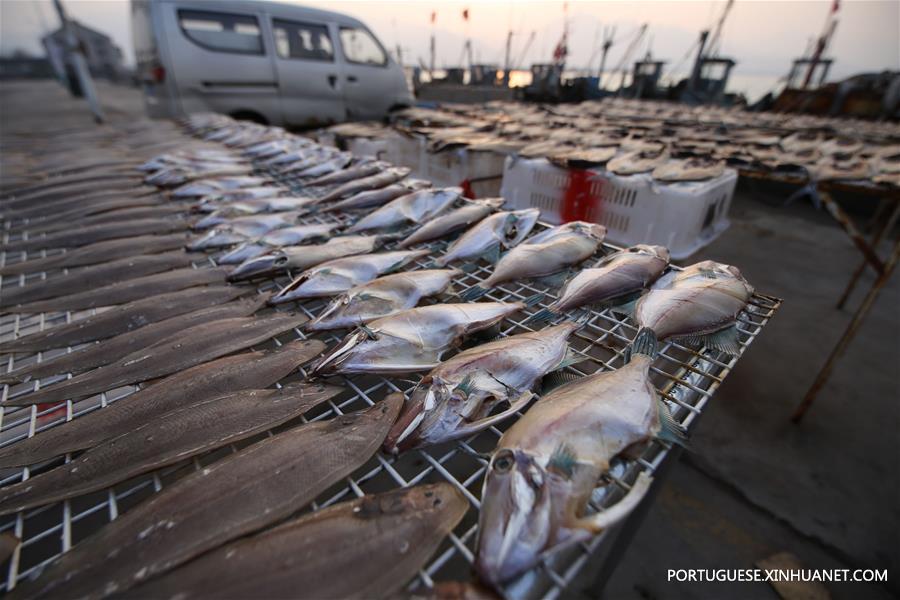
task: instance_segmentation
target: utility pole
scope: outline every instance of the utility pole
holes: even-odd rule
[[[511,46],[513,35],[513,31],[509,29],[506,41],[505,49],[504,66],[503,87],[508,87],[510,76],[510,58]]]
[[[60,0],[53,0],[56,9],[65,35],[68,54],[77,75],[82,92],[86,98],[97,123],[102,123],[105,118],[94,87],[92,79],[87,66],[86,60],[72,24],[67,17],[64,9]]]

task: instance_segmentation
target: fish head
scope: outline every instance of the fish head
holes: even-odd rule
[[[335,297],[307,327],[310,330],[318,330],[320,325],[325,324],[331,327],[356,325],[361,322],[364,315],[377,314],[386,314],[392,311],[395,303],[390,300],[369,291],[357,291],[351,290]]]
[[[513,247],[521,243],[530,232],[536,223],[540,215],[540,209],[527,209],[510,212],[505,221],[501,234],[501,241],[503,245],[509,248]]]
[[[505,199],[501,197],[491,197],[478,200],[476,202],[485,206],[492,210],[498,210],[504,205]]]
[[[521,449],[501,447],[492,455],[482,493],[482,503],[479,525],[475,569],[483,580],[495,587],[536,565],[543,551],[551,544],[560,523],[565,500],[571,493],[571,484],[565,477],[544,467],[535,456]]]
[[[605,227],[599,224],[582,221],[577,221],[566,224],[566,225],[572,232],[577,232],[601,242],[606,236],[607,231]]]
[[[373,342],[378,341],[378,334],[367,328],[361,327],[347,335],[335,346],[324,354],[310,369],[310,375],[327,376],[340,372],[340,367],[352,357],[359,357],[372,350]],[[377,346],[373,351],[378,352]]]
[[[638,244],[627,249],[624,251],[630,254],[635,254],[643,256],[655,257],[667,263],[670,261],[670,254],[667,247],[656,245],[652,245]]]
[[[278,273],[281,269],[285,268],[289,261],[288,256],[282,252],[273,252],[264,255],[248,259],[233,269],[227,277],[228,281],[232,282],[251,279],[257,277],[262,277]]]

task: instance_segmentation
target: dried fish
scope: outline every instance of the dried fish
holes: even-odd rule
[[[4,287],[0,307],[5,308],[26,303],[87,291],[100,286],[189,266],[193,261],[201,259],[199,255],[188,254],[181,250],[164,253],[124,258],[97,265],[82,267],[46,280],[38,280],[19,287]]]
[[[543,376],[564,366],[569,357],[567,339],[580,325],[569,322],[547,329],[515,335],[470,348],[443,362],[425,376],[412,392],[399,417],[385,441],[385,451],[396,453],[413,448],[442,443],[469,436],[506,419],[525,407],[533,396],[531,390]],[[510,406],[499,414],[491,415],[494,408],[506,401]]]
[[[262,236],[258,241],[245,243],[216,259],[217,264],[240,264],[250,259],[263,254],[275,248],[286,246],[293,246],[325,239],[340,225],[334,224],[312,224],[310,225],[301,225],[277,229]]]
[[[491,459],[483,489],[475,567],[481,578],[492,586],[498,586],[537,564],[543,554],[564,545],[585,541],[625,517],[642,500],[652,479],[642,472],[627,495],[614,506],[597,514],[585,515],[587,504],[598,481],[608,470],[612,459],[654,437],[670,438],[682,435],[649,380],[649,370],[656,352],[653,336],[642,336],[629,363],[614,372],[602,371],[564,385],[545,395],[503,434]]]
[[[141,235],[152,234],[163,234],[186,230],[190,227],[187,221],[175,219],[140,219],[123,223],[106,223],[69,231],[57,232],[42,236],[9,242],[5,246],[6,252],[29,251],[39,249],[66,248],[83,246],[110,239],[129,238]]]
[[[98,264],[109,261],[110,257],[125,258],[131,256],[147,255],[182,248],[189,238],[183,232],[165,235],[149,235],[104,241],[70,250],[65,253],[13,263],[9,263],[0,268],[0,276],[15,275],[26,273],[35,273],[59,269]]]
[[[363,160],[354,166],[338,170],[330,171],[303,184],[308,187],[312,187],[345,183],[354,180],[372,176],[391,166],[387,163],[379,161]],[[316,176],[322,167],[314,167],[298,173],[300,177]]]
[[[428,256],[429,250],[420,250],[416,251],[401,251],[377,253],[340,258],[326,262],[306,270],[277,293],[272,296],[270,304],[279,304],[306,298],[330,296],[346,291],[355,286],[371,281],[381,275],[399,270],[416,260]]]
[[[348,335],[321,358],[312,368],[312,374],[323,376],[340,373],[405,373],[428,370],[436,367],[444,353],[461,342],[466,335],[488,328],[524,308],[524,303],[483,303],[443,304],[414,308],[376,320]]]
[[[627,152],[610,160],[607,166],[607,170],[618,175],[628,175],[651,172],[658,167],[666,163],[669,159],[669,154],[665,146],[658,150],[650,149],[636,150]]]
[[[373,189],[359,192],[345,199],[325,205],[320,210],[324,212],[359,209],[380,206],[390,201],[415,191],[430,188],[432,184],[425,180],[415,179],[396,183],[379,189]]]
[[[493,262],[499,259],[500,248],[513,248],[528,236],[540,216],[540,209],[527,209],[518,211],[502,212],[486,217],[466,232],[448,248],[444,255],[435,260],[435,265],[444,266],[455,261],[475,260],[484,257]]]
[[[198,197],[217,194],[225,190],[228,190],[258,186],[266,182],[267,178],[254,176],[240,176],[238,177],[222,177],[214,179],[206,179],[194,181],[183,185],[174,189],[170,192],[173,197]]]
[[[379,171],[369,176],[351,180],[329,192],[322,197],[319,202],[326,203],[364,191],[380,189],[399,181],[406,177],[412,171],[408,168],[404,167],[389,167]]]
[[[460,270],[452,269],[442,270],[418,270],[388,275],[354,287],[338,296],[313,320],[308,323],[305,328],[310,331],[315,331],[351,327],[382,317],[415,307],[423,298],[439,294],[447,289],[454,278],[462,274]]]
[[[401,249],[417,244],[432,241],[466,228],[482,220],[495,210],[499,209],[503,204],[504,198],[490,198],[468,203],[464,206],[429,221],[397,245]]]
[[[367,215],[348,228],[349,233],[375,229],[388,230],[407,226],[411,224],[421,224],[438,215],[448,208],[461,197],[462,189],[457,187],[430,190],[426,189],[411,193],[396,199]]]
[[[274,230],[293,225],[300,213],[296,211],[286,211],[288,212],[238,217],[230,220],[217,226],[205,235],[196,238],[187,244],[186,248],[192,251],[213,249],[229,246],[256,239]]]
[[[209,268],[197,269],[188,267],[171,271],[128,280],[79,293],[31,303],[6,310],[10,312],[25,313],[34,313],[64,310],[74,310],[121,304],[154,295],[172,292],[196,286],[223,282],[228,272],[226,268]]]
[[[708,158],[695,157],[690,159],[671,160],[655,168],[652,172],[652,177],[656,180],[664,182],[697,181],[713,179],[722,175],[725,169],[725,162]]]
[[[389,398],[369,409],[299,426],[261,441],[182,479],[120,517],[46,567],[38,579],[21,583],[15,593],[21,598],[53,597],[64,591],[67,596],[95,600],[126,591],[229,541],[254,532],[292,514],[366,462],[377,449],[399,410],[401,398]]]
[[[467,498],[447,482],[397,490],[345,502],[285,523],[274,529],[224,547],[134,591],[135,597],[182,599],[214,597],[335,598],[365,600],[390,597],[420,570],[468,510]]]
[[[105,488],[127,479],[257,434],[295,418],[342,391],[339,387],[300,383],[278,389],[237,391],[186,405],[101,443],[64,465],[30,477],[22,482],[0,488],[0,516],[74,497]]]
[[[132,430],[172,410],[233,391],[266,387],[282,379],[303,364],[320,354],[325,345],[317,340],[289,342],[274,350],[250,352],[221,358],[183,370],[116,401],[105,408],[82,415],[76,419],[37,433],[32,437],[0,449],[0,468],[32,465],[67,453],[90,448],[123,432]]]
[[[753,294],[753,289],[735,267],[712,261],[702,261],[679,271],[672,271],[658,280],[646,295],[637,302],[634,313],[635,319],[642,329],[650,329],[658,340],[678,339],[692,345],[704,345],[732,354],[739,354],[740,346],[736,324],[737,318]]]
[[[668,266],[670,257],[667,249],[661,246],[638,245],[615,253],[606,257],[595,267],[582,270],[565,284],[559,294],[559,298],[546,309],[535,314],[531,320],[543,320],[552,318],[568,311],[591,305],[601,307],[623,304],[637,299],[638,295],[660,277]]]
[[[0,383],[7,383],[27,381],[57,374],[78,374],[114,362],[120,358],[165,339],[170,336],[195,325],[223,319],[250,316],[266,303],[267,296],[256,296],[232,302],[206,307],[156,322],[93,345],[47,360],[30,364],[18,369],[0,375]],[[15,399],[11,398],[10,403],[15,404]]]
[[[228,281],[239,281],[261,277],[270,277],[289,270],[304,270],[328,261],[347,256],[371,253],[381,247],[388,238],[384,236],[343,236],[330,239],[326,244],[306,246],[285,247],[255,258],[249,259],[235,268],[228,276]]]
[[[190,327],[161,341],[123,357],[116,362],[90,371],[15,399],[16,404],[27,403],[45,403],[88,396],[95,393],[164,376],[251,346],[304,323],[307,318],[301,315],[276,314],[265,317],[247,317],[223,319]]]
[[[606,234],[606,229],[601,225],[576,221],[542,232],[511,250],[499,260],[492,274],[477,286],[473,286],[460,296],[467,300],[473,300],[483,295],[490,289],[502,283],[522,279],[544,278],[564,271],[585,260],[596,253]]]

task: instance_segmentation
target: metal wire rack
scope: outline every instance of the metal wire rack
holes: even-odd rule
[[[487,463],[485,457],[514,418],[462,441],[414,451],[394,457],[379,453],[348,478],[319,496],[310,507],[297,507],[298,512],[318,509],[358,496],[421,483],[447,481],[463,493],[472,505],[466,516],[408,588],[431,587],[435,581],[468,578],[474,555],[481,487]],[[0,532],[10,531],[23,541],[10,560],[1,590],[11,590],[19,580],[35,575],[45,565],[132,506],[185,475],[261,439],[257,437],[123,483],[109,489],[0,519]],[[739,358],[705,348],[699,350],[670,342],[663,345],[651,374],[677,421],[690,429]],[[571,595],[570,584],[595,565],[607,533],[560,551],[505,589],[507,597],[521,599],[543,598],[550,600]],[[592,312],[569,343],[585,360],[567,369],[578,376],[617,368],[624,364],[623,350],[637,332],[633,322],[607,309]],[[0,407],[0,447],[106,406],[135,391],[136,386],[109,391],[87,399],[48,406]],[[393,391],[409,392],[418,376],[401,379],[372,376],[333,377],[346,391],[301,418],[301,422],[325,419],[371,405]],[[671,456],[671,448],[654,441],[637,460],[616,461],[607,480],[593,494],[590,510],[601,510],[621,497],[641,471],[657,472]],[[533,329],[527,317],[554,300],[553,291],[539,284],[514,282],[492,290],[485,298],[495,301],[516,301],[544,294],[542,302],[503,322],[488,335],[508,336]],[[93,314],[97,310],[33,315],[0,315],[0,342]],[[756,293],[738,323],[742,354],[781,305],[779,299]],[[293,338],[317,337],[330,345],[342,338],[342,332],[308,335],[297,329],[273,338],[266,346],[280,345]],[[483,281],[490,273],[488,266],[478,265],[453,284],[457,294]],[[56,376],[14,386],[3,386],[0,398],[4,401],[67,376]],[[347,224],[354,217],[340,213],[314,213],[300,220],[300,224],[333,223]],[[19,358],[7,357],[3,371],[74,350],[69,348]],[[53,272],[0,278],[0,289],[24,284],[34,278],[54,277]],[[432,255],[416,261],[409,269],[425,268],[448,244],[442,241],[418,246],[431,248]],[[33,471],[27,468],[0,472],[0,484],[5,485],[28,478]],[[291,304],[312,318],[326,305],[327,298]],[[296,272],[259,284],[260,293],[284,287]],[[268,172],[279,183],[307,195],[298,181]],[[3,242],[27,232],[27,224],[14,232],[8,222],[2,236]],[[0,251],[0,264],[36,257],[17,252],[14,257]],[[34,468],[41,471],[71,459],[67,456]],[[306,372],[301,368],[287,380],[305,378]],[[262,435],[271,435],[295,425],[296,421]],[[486,339],[482,334],[466,342],[469,346]],[[207,263],[195,264],[196,269],[214,265],[212,256]],[[615,249],[604,245],[604,253]]]

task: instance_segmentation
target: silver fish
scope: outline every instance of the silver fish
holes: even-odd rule
[[[196,238],[187,244],[188,249],[194,251],[225,247],[258,238],[271,231],[291,225],[299,216],[299,212],[289,211],[288,212],[242,217],[231,219],[210,231],[205,235]]]
[[[405,373],[428,370],[436,367],[444,353],[461,342],[465,335],[488,328],[524,308],[524,303],[479,303],[443,304],[414,308],[370,322],[366,327],[347,335],[344,339],[329,351],[311,368],[315,375],[329,375],[339,373]]]
[[[343,236],[330,239],[326,244],[303,246],[288,246],[247,260],[230,272],[227,279],[232,282],[261,277],[270,277],[289,270],[304,270],[328,261],[347,256],[372,253],[383,245],[386,240],[385,236]]]
[[[442,443],[469,436],[506,419],[525,407],[533,396],[531,390],[543,376],[564,366],[568,356],[567,338],[580,327],[571,321],[557,326],[504,338],[465,350],[439,365],[423,378],[411,394],[384,444],[386,451],[396,453],[413,448]],[[503,402],[509,402],[509,408],[497,414],[491,415],[494,408]]]
[[[220,193],[224,190],[253,187],[258,186],[267,181],[265,178],[254,176],[241,176],[237,177],[223,177],[215,179],[205,179],[191,182],[178,187],[171,191],[171,195],[176,198],[189,197],[198,197]]]
[[[321,198],[321,202],[328,202],[367,190],[379,189],[403,179],[412,171],[408,168],[404,167],[390,167],[379,171],[369,176],[354,179],[339,186]]]
[[[546,309],[535,314],[531,319],[538,320],[546,319],[587,305],[620,304],[633,300],[635,295],[639,294],[660,277],[668,266],[670,257],[667,249],[661,246],[638,245],[615,253],[606,257],[595,267],[582,270],[565,284],[559,294],[559,298]]]
[[[401,251],[378,253],[346,257],[332,260],[306,270],[270,299],[270,303],[274,305],[306,298],[329,296],[346,291],[357,285],[370,281],[383,274],[400,269],[412,262],[429,254],[428,249],[419,251]]]
[[[315,198],[305,197],[280,196],[269,198],[232,202],[216,209],[212,213],[196,222],[192,227],[196,230],[207,229],[227,222],[230,218],[266,213],[276,213],[290,211],[301,211],[314,205],[319,201]]]
[[[446,210],[457,200],[461,197],[462,189],[457,187],[452,187],[432,190],[428,189],[411,193],[396,199],[376,210],[355,223],[347,230],[351,232],[357,232],[366,230],[379,229],[383,230],[405,226],[412,224],[420,224],[425,222]]]
[[[738,354],[741,349],[735,321],[753,294],[753,289],[735,267],[711,261],[703,261],[690,266],[681,271],[673,271],[658,280],[646,295],[636,303],[634,317],[641,328],[651,330],[658,340],[680,339],[692,344],[705,344],[713,348],[732,354]]]
[[[499,258],[499,248],[510,248],[514,247],[524,240],[537,222],[541,210],[534,208],[508,212],[502,212],[488,216],[464,233],[460,238],[450,245],[444,255],[435,260],[435,265],[444,266],[455,261],[475,260],[484,256],[497,255],[491,262]]]
[[[307,324],[306,330],[315,331],[351,327],[415,307],[422,298],[436,295],[446,290],[454,279],[463,273],[455,269],[431,270],[426,269],[399,273],[388,275],[354,287],[337,297],[312,321]]]
[[[596,252],[605,236],[607,230],[601,225],[583,222],[573,222],[542,232],[511,250],[499,260],[492,274],[478,286],[473,286],[463,294],[464,299],[469,300],[476,299],[492,288],[502,283],[520,279],[542,278],[561,272],[587,259]]]
[[[650,382],[649,371],[656,350],[651,336],[644,336],[629,363],[616,371],[603,371],[561,386],[544,396],[503,434],[491,459],[483,488],[475,566],[482,580],[496,587],[538,564],[542,555],[563,545],[585,541],[628,515],[647,492],[652,479],[643,472],[622,500],[607,510],[593,515],[584,514],[597,481],[609,470],[612,459],[655,437],[677,437],[682,435]]]
[[[437,217],[426,223],[405,239],[399,243],[398,247],[403,248],[434,240],[468,227],[483,219],[503,205],[504,198],[488,198],[469,203],[444,215]]]
[[[302,171],[297,175],[301,177],[316,177],[303,185],[312,187],[337,184],[373,175],[390,166],[388,163],[366,159],[360,159],[355,165],[345,168],[341,167],[325,169],[325,165],[321,165]],[[336,162],[333,167],[338,167]]]
[[[279,169],[283,174],[291,174],[303,176],[301,174],[308,171],[327,173],[344,168],[352,159],[351,153],[343,153],[331,148],[321,148],[309,154],[306,158],[302,158],[290,163],[280,166]]]
[[[332,223],[330,224],[321,224],[301,225],[277,229],[264,235],[255,242],[247,242],[230,251],[216,259],[217,264],[240,264],[250,259],[261,255],[275,248],[298,245],[309,242],[324,239],[340,225]]]
[[[377,189],[368,190],[359,192],[343,200],[326,205],[321,210],[325,212],[360,209],[380,206],[390,201],[415,191],[430,188],[432,184],[428,180],[414,179],[400,182]]]

